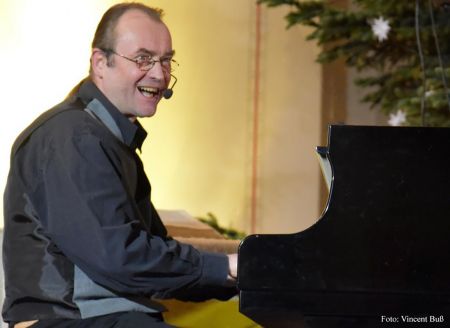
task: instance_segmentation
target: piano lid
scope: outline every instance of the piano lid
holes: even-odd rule
[[[241,244],[239,251],[238,287],[241,291],[241,312],[255,316],[255,312],[268,318],[268,313],[293,317],[291,321],[304,315],[311,317],[359,317],[364,316],[380,318],[385,313],[417,313],[429,315],[431,310],[448,311],[450,303],[450,154],[448,147],[450,140],[450,129],[443,128],[341,126],[329,127],[328,157],[333,175],[327,208],[317,223],[304,231],[287,235],[255,235],[247,237]]]

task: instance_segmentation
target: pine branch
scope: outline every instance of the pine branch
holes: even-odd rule
[[[292,28],[297,25],[311,26],[312,31],[306,38],[323,47],[317,58],[318,63],[326,63],[342,58],[348,66],[356,69],[361,76],[354,82],[359,86],[368,89],[362,101],[370,104],[372,108],[376,108],[387,114],[401,110],[405,111],[410,125],[420,123],[417,118],[420,113],[420,99],[422,94],[428,94],[426,101],[428,125],[450,126],[450,110],[446,88],[446,79],[450,80],[448,65],[450,61],[450,25],[450,0],[434,0],[431,13],[428,0],[421,0],[419,13],[420,25],[419,35],[426,65],[425,72],[427,90],[423,90],[422,73],[417,48],[415,21],[415,1],[352,0],[352,10],[343,10],[333,5],[333,1],[265,0],[257,1],[270,7],[289,6],[290,10],[286,17],[287,28]],[[379,41],[372,31],[371,21],[382,16],[389,24],[390,28],[387,39]],[[364,76],[365,72],[370,72],[370,77]]]

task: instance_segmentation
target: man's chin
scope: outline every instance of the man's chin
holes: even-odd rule
[[[156,107],[154,108],[149,108],[143,109],[139,111],[138,110],[137,116],[141,118],[146,118],[154,116],[156,113],[157,109]]]
[[[156,114],[158,104],[160,99],[156,98],[135,104],[138,105],[135,107],[137,116],[142,118],[147,117],[151,117]]]

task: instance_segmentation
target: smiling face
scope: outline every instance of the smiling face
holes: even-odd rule
[[[150,117],[154,115],[158,104],[161,99],[163,91],[167,88],[170,81],[170,70],[162,67],[159,61],[148,71],[142,71],[134,62],[120,56],[118,54],[134,60],[140,56],[150,56],[157,61],[162,59],[171,58],[173,54],[170,32],[164,23],[157,21],[141,11],[133,9],[126,12],[120,17],[115,30],[115,47],[109,61],[104,51],[97,48],[93,49],[91,60],[93,73],[92,78],[95,84],[118,109],[122,113],[132,119],[139,117]]]

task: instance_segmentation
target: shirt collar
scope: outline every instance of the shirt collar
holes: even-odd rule
[[[78,92],[78,96],[83,102],[86,105],[94,99],[97,99],[107,110],[119,128],[122,135],[124,143],[131,148],[141,150],[142,145],[147,135],[147,133],[140,123],[137,120],[133,123],[115,107],[97,87],[90,78],[88,78],[82,82]]]

